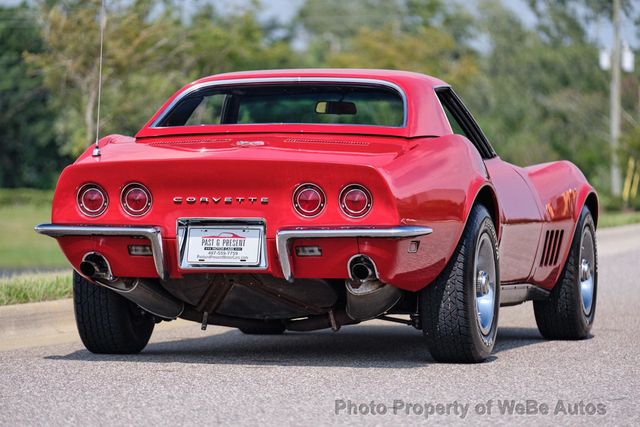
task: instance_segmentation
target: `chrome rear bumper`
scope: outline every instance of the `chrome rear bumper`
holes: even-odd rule
[[[424,236],[432,233],[432,229],[428,227],[414,226],[395,226],[393,227],[351,227],[329,228],[317,228],[299,227],[279,230],[276,234],[276,239],[277,253],[284,277],[289,281],[293,281],[293,275],[289,259],[290,253],[290,241],[296,239],[337,238],[372,238],[397,239]]]
[[[276,234],[276,245],[278,258],[285,279],[292,281],[293,277],[290,260],[290,241],[297,239],[343,238],[369,238],[398,239],[425,236],[432,233],[432,229],[428,227],[416,226],[394,226],[390,227],[331,227],[319,228],[301,227],[281,229]],[[146,238],[150,241],[156,270],[160,278],[167,279],[169,274],[166,269],[160,228],[155,226],[134,227],[120,226],[65,225],[48,224],[41,224],[35,227],[36,232],[53,237],[74,236],[125,236]]]
[[[161,232],[159,227],[151,226],[138,227],[116,226],[69,225],[45,224],[40,224],[35,227],[35,231],[41,234],[53,237],[74,236],[112,236],[141,237],[146,238],[150,241],[154,263],[158,276],[163,279],[168,279],[168,274],[165,266]]]

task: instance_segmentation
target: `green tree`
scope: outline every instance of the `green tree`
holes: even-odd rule
[[[134,134],[175,90],[191,80],[210,74],[241,69],[280,67],[290,63],[292,56],[288,43],[270,38],[256,18],[251,6],[222,16],[211,3],[198,4],[196,13],[183,19],[182,2],[142,0],[128,1],[109,1],[104,41],[102,116],[100,134],[119,133]],[[43,38],[47,48],[43,51],[30,53],[27,57],[30,64],[44,76],[44,83],[54,95],[52,103],[58,112],[56,116],[56,132],[63,141],[62,152],[76,155],[94,140],[98,89],[98,64],[100,16],[100,0],[81,1],[42,1],[38,7],[43,19]]]
[[[403,69],[435,75],[457,85],[464,85],[473,80],[477,73],[476,54],[469,44],[473,31],[472,18],[459,4],[440,0],[370,0],[354,2],[306,0],[298,17],[300,30],[309,38],[309,55],[311,64],[330,67]]]
[[[526,28],[515,14],[497,1],[486,1],[481,4],[482,29],[487,38],[489,49],[483,56],[481,78],[472,90],[465,94],[489,137],[502,157],[517,164],[524,165],[558,159],[569,159],[575,162],[592,178],[605,179],[606,167],[601,160],[607,156],[606,131],[608,101],[606,75],[597,68],[597,47],[587,36],[584,25],[569,9],[553,5],[553,10],[539,17],[533,28]]]
[[[29,70],[23,59],[23,51],[40,52],[44,48],[39,28],[31,10],[25,5],[9,8],[0,8],[0,187],[48,187],[53,183],[58,170],[70,159],[58,156],[56,141],[52,130],[55,113],[48,105],[50,94],[43,86],[41,74]]]
[[[293,65],[295,56],[290,47],[288,41],[273,36],[265,25],[259,22],[255,14],[256,2],[251,8],[237,9],[231,13],[223,15],[211,3],[205,2],[191,18],[191,22],[185,30],[183,42],[181,46],[181,54],[184,59],[183,67],[191,78],[195,78],[225,72],[245,70],[283,68]]]
[[[471,53],[460,53],[452,36],[437,28],[426,27],[416,34],[396,31],[391,26],[376,30],[365,28],[361,29],[354,37],[349,40],[349,46],[345,51],[330,55],[327,59],[327,64],[331,67],[397,69],[414,71],[436,76],[445,80],[452,84],[462,86],[467,84],[475,78],[478,72],[475,56]]]
[[[133,2],[110,2],[107,12],[108,18],[105,33],[103,79],[103,110],[104,114],[102,134],[117,132],[131,132],[140,127],[151,113],[150,106],[156,105],[170,92],[171,82],[179,80],[175,72],[166,70],[178,69],[179,58],[173,53],[177,50],[176,21],[168,12],[154,17],[154,1],[137,0]],[[96,110],[98,93],[100,18],[100,0],[55,2],[47,1],[38,4],[43,23],[42,35],[47,49],[40,52],[30,52],[27,56],[28,62],[44,76],[44,84],[54,95],[51,105],[59,112],[56,116],[56,132],[64,142],[61,148],[63,154],[78,154],[95,138]]]

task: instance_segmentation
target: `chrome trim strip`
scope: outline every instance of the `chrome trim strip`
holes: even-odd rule
[[[277,253],[283,274],[286,280],[293,281],[293,275],[289,258],[290,254],[290,241],[295,239],[334,238],[381,238],[396,239],[425,236],[432,233],[432,229],[428,227],[416,226],[396,226],[392,227],[348,227],[326,228],[315,228],[299,227],[283,229],[279,230],[276,234],[276,243]]]
[[[155,267],[159,277],[166,280],[168,277],[164,262],[164,253],[163,249],[161,231],[159,227],[151,226],[136,227],[118,226],[69,225],[45,224],[40,224],[34,228],[36,232],[52,237],[77,236],[119,236],[142,237],[146,238],[150,241],[153,257]]]
[[[148,128],[163,128],[159,124],[183,98],[201,89],[210,87],[249,84],[272,83],[352,83],[370,85],[379,85],[391,88],[398,92],[402,99],[403,103],[403,121],[402,128],[406,127],[407,123],[407,98],[403,89],[398,85],[390,81],[378,79],[364,78],[330,77],[267,77],[263,78],[242,78],[210,81],[197,84],[181,92],[158,116]],[[388,126],[395,128],[397,126]]]

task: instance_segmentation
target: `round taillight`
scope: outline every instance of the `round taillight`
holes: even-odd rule
[[[321,213],[325,206],[325,196],[321,189],[314,184],[303,184],[298,186],[294,192],[293,199],[294,206],[300,215],[307,217],[314,217]]]
[[[343,189],[340,195],[340,207],[347,216],[354,218],[359,218],[365,216],[370,211],[372,204],[372,198],[370,192],[364,187],[360,185],[349,185]]]
[[[121,194],[121,203],[122,207],[126,213],[132,216],[141,216],[147,213],[151,207],[152,203],[152,199],[151,194],[147,188],[141,184],[133,183],[124,187]]]
[[[84,215],[91,217],[96,217],[102,214],[106,211],[108,204],[108,198],[105,191],[102,188],[95,184],[86,184],[80,188],[77,194],[77,203],[80,210]]]

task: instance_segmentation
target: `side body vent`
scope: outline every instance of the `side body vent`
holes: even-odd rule
[[[556,230],[546,230],[544,244],[542,255],[540,261],[540,267],[546,267],[554,266],[557,264],[559,255],[560,248],[563,240],[564,234],[564,230],[554,229]]]

